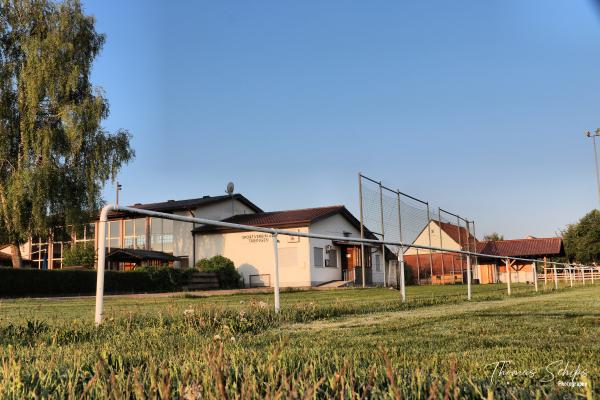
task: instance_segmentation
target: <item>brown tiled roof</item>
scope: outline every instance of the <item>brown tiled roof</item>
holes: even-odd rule
[[[224,201],[228,201],[232,198],[228,195],[223,195],[221,196],[206,196],[199,198],[180,200],[170,200],[162,202],[130,205],[130,207],[159,212],[163,212],[167,213],[179,211],[192,210],[197,208],[203,206]],[[262,210],[244,196],[240,194],[234,194],[232,197],[239,201],[247,206],[255,212],[262,212]],[[115,218],[123,215],[124,213],[114,212],[109,214],[110,218]]]
[[[461,246],[466,247],[469,243],[472,247],[474,236],[464,227],[460,227],[454,224],[444,222],[440,222],[436,220],[432,220],[436,225],[440,226],[442,230],[452,238],[455,242]]]
[[[259,227],[284,228],[307,226],[320,220],[338,214],[342,214],[358,231],[360,228],[360,222],[342,205],[336,205],[332,206],[280,211],[236,215],[222,221],[226,222]],[[231,229],[205,225],[195,228],[193,232],[236,231]],[[365,229],[365,238],[376,239],[376,236],[367,229]]]
[[[479,242],[477,246],[478,252],[484,254],[488,254],[498,256],[526,257],[539,256],[561,256],[565,254],[561,237],[553,238],[537,238],[509,240],[489,241]]]
[[[350,214],[343,205],[336,205],[334,206],[289,210],[269,212],[264,212],[253,214],[242,214],[233,216],[222,221],[224,222],[261,227],[303,226],[315,222],[320,219],[339,213],[346,213]],[[220,230],[216,227],[203,226],[195,229],[197,231]]]

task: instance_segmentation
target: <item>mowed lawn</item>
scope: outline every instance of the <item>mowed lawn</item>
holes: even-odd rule
[[[137,295],[129,296],[105,296],[105,314],[107,318],[127,317],[131,314],[180,314],[191,306],[197,309],[231,308],[242,309],[251,303],[259,303],[265,307],[273,307],[273,295],[271,290],[266,289],[261,293],[255,293],[228,295],[208,295],[201,293],[185,293]],[[0,321],[19,322],[31,320],[43,320],[51,323],[76,320],[93,321],[95,300],[93,296],[82,297],[19,299],[0,299]],[[348,304],[363,305],[368,309],[371,305],[375,309],[382,304],[394,302],[400,299],[400,291],[384,288],[350,288],[331,290],[297,290],[287,291],[282,288],[281,297],[282,307],[314,303],[322,306],[333,305],[341,303]],[[467,299],[467,285],[447,285],[445,286],[407,286],[407,298],[409,302],[415,300],[459,301]],[[473,300],[500,298],[504,297],[507,291],[505,283],[495,285],[472,285]],[[533,285],[512,284],[512,292],[516,294],[534,293]],[[543,291],[544,287],[541,283],[538,290]],[[552,286],[548,285],[547,290],[551,290]],[[565,286],[561,281],[561,288]]]
[[[357,289],[282,293],[282,314],[272,313],[272,294],[255,294],[201,297],[188,295],[106,298],[106,323],[99,329],[93,327],[93,298],[1,300],[0,307],[0,398],[332,398],[569,398],[598,396],[600,380],[600,286],[580,286],[535,294],[531,286],[513,286],[515,296],[506,298],[504,285],[473,286],[474,301],[465,302],[466,286],[408,287],[408,306],[400,304],[398,291],[387,289]]]

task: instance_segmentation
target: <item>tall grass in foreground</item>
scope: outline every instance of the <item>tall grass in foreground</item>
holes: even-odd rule
[[[246,301],[237,308],[189,308],[182,312],[159,310],[153,315],[132,314],[127,317],[110,319],[98,329],[83,321],[55,324],[33,320],[20,324],[0,323],[0,398],[16,398],[189,399],[336,398],[340,399],[399,398],[553,398],[591,397],[591,384],[598,371],[591,371],[587,389],[564,390],[553,383],[542,385],[526,377],[517,376],[491,383],[488,372],[476,357],[467,360],[470,349],[466,345],[462,354],[447,354],[423,339],[404,343],[400,339],[413,333],[417,337],[423,324],[436,324],[446,330],[452,329],[452,317],[410,321],[408,330],[401,330],[402,324],[381,324],[367,329],[351,326],[335,330],[335,341],[302,326],[316,321],[327,323],[338,317],[352,315],[378,318],[376,312],[408,310],[460,302],[459,298],[422,299],[406,304],[390,300],[364,304],[337,302],[325,304],[305,302],[286,307],[277,315],[262,301]],[[510,348],[523,363],[535,362],[542,365],[565,353],[543,351],[526,340]],[[461,329],[449,331],[447,338],[439,338],[449,346],[461,338]],[[481,315],[482,322],[475,321],[484,333],[491,330],[495,321]],[[577,323],[577,315],[570,315],[570,324],[581,323],[581,329],[595,329],[588,317]],[[343,343],[346,347],[335,347],[331,343]],[[522,327],[521,334],[530,334],[526,327]],[[483,347],[498,346],[491,341]],[[569,346],[558,341],[555,346]]]

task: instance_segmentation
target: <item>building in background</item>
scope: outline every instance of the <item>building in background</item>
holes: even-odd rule
[[[497,256],[536,259],[545,261],[548,258],[561,257],[565,255],[562,239],[558,237],[550,238],[539,238],[529,237],[525,239],[508,240],[488,241],[479,242],[477,248],[479,253]],[[485,284],[490,283],[504,283],[508,280],[506,265],[504,260],[495,258],[477,257],[479,283]],[[531,283],[534,282],[534,273],[536,273],[533,263],[522,261],[512,261],[509,269],[510,273],[511,282]]]
[[[411,283],[426,284],[466,283],[466,274],[467,262],[465,257],[453,252],[444,252],[413,248],[406,249],[404,254],[405,268],[410,269]],[[417,236],[412,244],[423,246],[427,246],[452,250],[475,251],[477,244],[476,238],[464,227],[431,219],[429,222]],[[474,280],[478,277],[474,275]]]
[[[361,246],[350,242],[351,238],[360,238],[360,223],[343,205],[336,206],[271,212],[265,212],[241,194],[222,196],[207,196],[193,199],[144,204],[136,204],[131,207],[145,210],[262,227],[291,229],[295,231],[325,234],[349,238],[339,241],[283,236],[279,237],[280,286],[313,286],[325,283],[362,284]],[[107,269],[126,271],[138,265],[166,265],[183,268],[191,267],[200,259],[220,255],[231,259],[243,277],[246,286],[271,286],[273,282],[274,253],[271,235],[256,232],[228,230],[210,226],[111,211],[106,228]],[[57,229],[46,237],[33,238],[21,246],[22,257],[35,269],[63,269],[64,251],[75,243],[88,243],[98,250],[98,220],[82,226]],[[383,285],[386,263],[379,246],[365,246],[365,280],[368,285]],[[0,263],[10,265],[10,246],[0,249]],[[376,239],[368,230],[365,237]]]
[[[194,259],[194,236],[190,233],[194,228],[193,224],[189,223],[150,217],[144,217],[116,212],[109,213],[109,221],[106,228],[107,268],[113,270],[128,270],[141,263],[156,265],[190,266]],[[64,251],[74,243],[90,243],[97,251],[98,243],[97,233],[99,224],[97,220],[81,226],[55,229],[46,236],[32,238],[21,246],[22,257],[31,262],[31,267],[41,269],[62,269]],[[158,203],[136,204],[130,207],[178,215],[220,220],[239,214],[261,212],[262,210],[241,194],[219,196],[212,196],[183,200],[170,200]],[[0,250],[10,256],[12,250],[8,247]],[[126,248],[127,252],[119,251]]]
[[[362,284],[361,246],[351,242],[351,238],[360,238],[360,223],[343,205],[334,206],[238,215],[223,220],[226,222],[261,227],[285,229],[305,233],[313,233],[349,238],[339,241],[291,236],[279,235],[278,242],[280,286],[285,287],[294,287],[317,286],[325,283],[338,282],[342,284]],[[246,287],[272,286],[274,257],[272,234],[253,232],[210,226],[203,226],[195,229],[196,240],[196,252],[199,258],[207,258],[217,255],[222,255],[232,260],[242,275]],[[385,261],[379,246],[365,246],[365,284],[383,285]],[[366,237],[374,239],[374,235],[367,231]]]

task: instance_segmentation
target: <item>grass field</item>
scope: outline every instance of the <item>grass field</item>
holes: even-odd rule
[[[397,291],[386,289],[360,289],[282,293],[282,313],[276,316],[271,310],[272,295],[254,294],[202,297],[186,295],[138,297],[109,297],[106,301],[106,323],[99,330],[93,327],[93,298],[0,300],[0,398],[331,398],[569,398],[598,396],[600,320],[600,285],[533,294],[531,287],[516,286],[510,299],[505,297],[505,286],[474,286],[474,302],[465,302],[465,286],[427,287],[408,287],[409,304],[401,305]],[[583,383],[585,387],[562,386]]]

